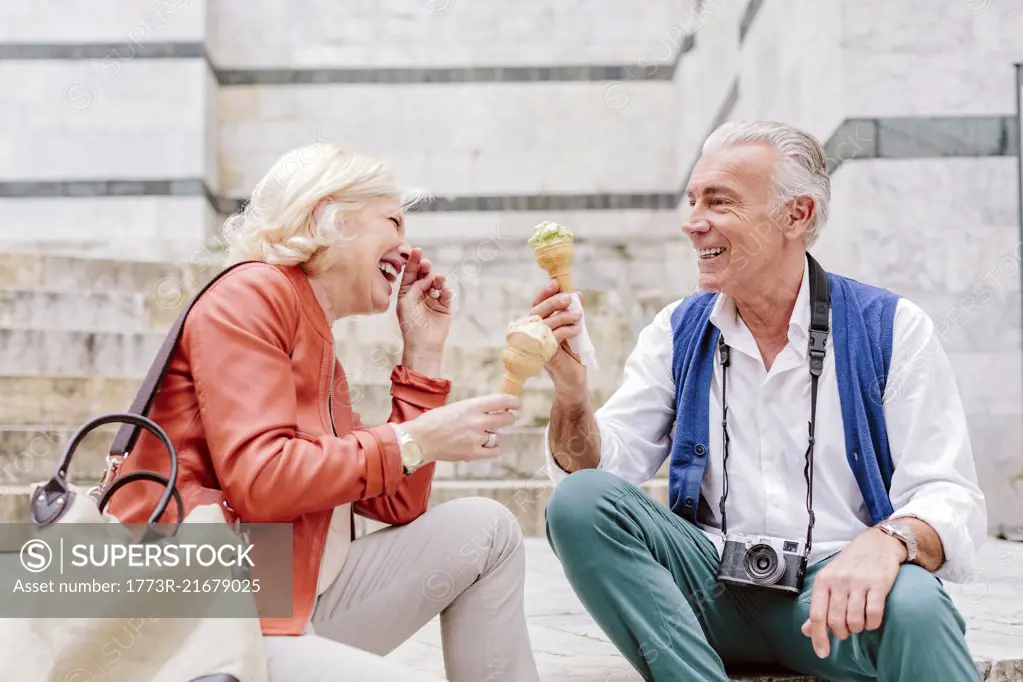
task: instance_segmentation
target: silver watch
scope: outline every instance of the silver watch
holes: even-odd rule
[[[904,543],[907,549],[907,562],[912,563],[915,559],[917,555],[916,538],[914,533],[906,524],[891,520],[884,520],[876,526],[887,534],[898,539]]]
[[[391,422],[391,424],[397,436],[403,468],[404,475],[409,475],[424,464],[424,460],[422,448],[416,440],[399,424]]]

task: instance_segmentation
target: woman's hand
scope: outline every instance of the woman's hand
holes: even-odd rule
[[[516,419],[513,411],[521,408],[520,397],[498,393],[463,400],[432,409],[415,418],[402,424],[409,434],[421,446],[425,461],[460,461],[492,458],[501,455],[500,439],[496,429],[512,425]]]
[[[404,269],[399,291],[396,311],[403,339],[404,351],[403,365],[427,375],[438,374],[442,352],[451,324],[451,310],[452,292],[446,287],[444,275],[432,273],[430,262],[422,256],[420,248],[413,248]]]

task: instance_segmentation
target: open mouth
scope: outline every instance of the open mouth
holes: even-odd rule
[[[401,270],[401,266],[390,260],[384,259],[377,265],[382,275],[387,282],[389,286],[396,281]]]
[[[713,247],[715,248],[698,249],[698,256],[700,260],[708,260],[716,257],[724,253],[726,249],[723,247]]]

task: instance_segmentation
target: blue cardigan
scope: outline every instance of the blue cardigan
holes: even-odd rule
[[[893,512],[888,495],[893,469],[883,411],[883,396],[891,361],[894,316],[899,297],[891,292],[828,272],[832,307],[831,333],[848,461],[857,481],[873,523],[886,519]],[[676,514],[696,522],[701,499],[701,485],[709,454],[709,401],[719,330],[708,320],[718,294],[711,292],[701,292],[688,297],[674,309],[671,319],[674,345],[672,368],[675,383],[676,421],[669,466],[669,506]],[[793,415],[807,421],[810,415]]]

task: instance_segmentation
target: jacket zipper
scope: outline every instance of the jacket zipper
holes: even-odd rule
[[[335,437],[338,436],[334,422],[334,418],[332,406],[332,396],[335,373],[335,367],[337,363],[334,346],[332,344],[331,349],[331,354],[330,377],[328,386],[327,401],[328,412],[332,433]]]
[[[328,414],[332,432],[335,437],[338,436],[335,425],[332,404],[332,398],[335,373],[335,368],[337,363],[335,346],[331,344],[331,353],[330,376],[328,387],[327,400]],[[354,515],[354,510],[350,516],[350,537],[351,541],[355,541],[356,533]]]

